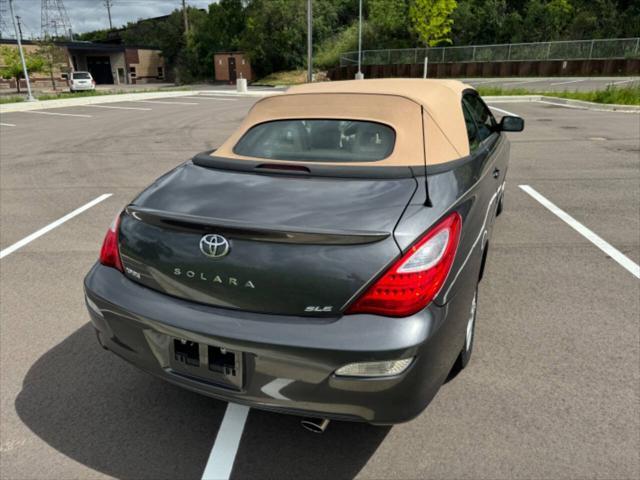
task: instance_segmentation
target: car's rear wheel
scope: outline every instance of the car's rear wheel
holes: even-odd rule
[[[465,331],[465,338],[463,347],[450,372],[447,379],[447,382],[451,380],[467,366],[470,360],[473,349],[475,334],[475,328],[477,313],[477,309],[478,287],[476,286],[473,298],[469,310],[469,315]]]
[[[500,199],[497,206],[496,212],[496,216],[498,216],[502,213],[504,206],[503,207],[504,197],[504,192],[500,197]]]

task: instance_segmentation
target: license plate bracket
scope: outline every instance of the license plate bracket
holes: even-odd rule
[[[173,373],[220,386],[241,390],[243,381],[243,352],[232,351],[224,347],[200,343],[184,339],[174,338],[170,341],[169,363],[170,369]]]

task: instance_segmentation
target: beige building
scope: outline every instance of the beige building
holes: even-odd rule
[[[214,54],[214,62],[215,80],[218,81],[228,82],[234,84],[237,78],[243,78],[250,82],[253,80],[253,74],[248,57],[242,52],[218,52]]]
[[[85,42],[54,42],[60,52],[60,62],[54,67],[54,76],[56,81],[65,82],[63,74],[73,71],[89,71],[92,75],[97,84],[128,84],[162,82],[166,81],[166,69],[164,60],[159,49],[116,44]],[[29,76],[34,85],[45,87],[50,84],[50,79],[45,72],[35,72]],[[41,47],[36,42],[28,41],[23,41],[23,48],[27,55],[37,52]],[[0,79],[0,88],[16,88],[15,79]],[[16,40],[6,39],[0,39],[0,46],[6,46],[10,48],[17,48]],[[3,61],[0,55],[0,68]]]

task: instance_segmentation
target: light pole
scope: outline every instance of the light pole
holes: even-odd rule
[[[312,72],[312,0],[307,0],[307,81],[311,84],[313,75]]]
[[[13,0],[9,0],[10,13],[14,28],[17,42],[22,65],[23,69],[23,72],[26,82],[28,94],[26,101],[36,101],[32,94],[31,89],[29,77],[27,68],[22,47],[21,39],[16,22],[15,15],[13,7]],[[20,79],[18,78],[17,80],[19,88],[19,83]]]
[[[359,17],[358,40],[358,71],[355,77],[357,80],[361,80],[365,78],[361,70],[362,56],[362,18],[363,0],[359,0]]]

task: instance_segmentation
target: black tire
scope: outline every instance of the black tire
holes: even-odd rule
[[[450,372],[445,383],[448,382],[457,376],[468,364],[472,355],[475,336],[475,329],[477,310],[478,287],[476,284],[476,287],[470,308],[470,315],[463,347]]]

